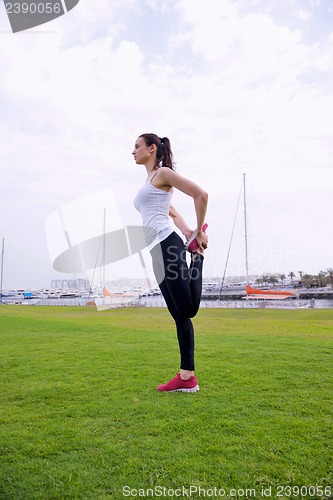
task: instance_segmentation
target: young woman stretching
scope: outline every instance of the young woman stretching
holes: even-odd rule
[[[147,243],[151,253],[154,273],[169,311],[175,321],[181,358],[180,371],[177,376],[167,383],[158,386],[158,391],[171,391],[194,392],[199,390],[198,381],[194,374],[194,332],[191,318],[195,316],[199,309],[202,287],[202,271],[204,256],[204,250],[207,246],[208,239],[205,231],[207,226],[204,222],[207,208],[208,195],[204,190],[193,182],[181,176],[174,171],[173,158],[169,139],[165,137],[161,139],[156,134],[141,134],[136,141],[133,153],[135,162],[146,167],[147,175],[146,184],[139,190],[133,204],[141,214]],[[194,231],[189,228],[182,217],[171,204],[173,188],[180,190],[193,198],[197,221],[197,227]],[[170,217],[186,239],[185,243],[170,225]],[[191,253],[191,262],[189,268],[186,259],[186,249]]]

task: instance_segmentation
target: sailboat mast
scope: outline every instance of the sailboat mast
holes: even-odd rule
[[[246,274],[246,283],[248,286],[249,282],[248,259],[248,243],[247,222],[247,216],[246,195],[246,175],[247,174],[243,173],[243,191],[244,211],[244,220],[245,240],[245,254]]]
[[[2,303],[2,299],[3,283],[3,277],[4,259],[4,239],[3,237],[2,244],[1,261],[1,269],[0,286],[0,303]]]
[[[104,208],[103,227],[103,258],[102,256],[103,262],[103,290],[104,290],[106,286],[105,271],[106,253],[106,208]]]

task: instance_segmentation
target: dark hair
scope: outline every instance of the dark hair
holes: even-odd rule
[[[170,141],[167,137],[160,138],[156,134],[150,133],[146,133],[139,136],[143,138],[147,146],[151,146],[151,145],[155,144],[157,148],[156,157],[157,161],[155,167],[158,166],[167,167],[174,170],[173,154],[172,153]]]

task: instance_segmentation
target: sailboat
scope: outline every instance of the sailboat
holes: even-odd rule
[[[126,298],[130,297],[131,298],[135,297],[133,293],[129,292],[111,292],[108,288],[104,287],[103,290],[103,297],[106,298],[117,298],[121,297],[122,298]]]
[[[246,298],[261,299],[273,300],[272,299],[278,300],[291,298],[296,296],[296,294],[289,290],[274,290],[270,289],[268,290],[264,290],[252,287],[249,283],[248,258],[248,245],[247,222],[247,217],[246,194],[246,188],[245,173],[243,173],[243,193],[244,215],[245,243],[246,274]]]
[[[265,290],[254,288],[250,285],[246,284],[246,295],[248,298],[271,299],[285,299],[291,297],[295,297],[295,293],[289,290]]]
[[[106,265],[106,207],[104,210],[103,224],[102,243],[102,249],[101,268],[103,273],[102,282],[102,297],[95,296],[94,302],[98,310],[103,310],[113,308],[117,308],[125,306],[130,304],[138,298],[138,294],[122,291],[112,292],[107,288],[106,283],[105,269]]]

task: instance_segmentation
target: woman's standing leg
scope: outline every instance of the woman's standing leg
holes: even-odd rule
[[[194,371],[194,331],[191,319],[180,315],[176,308],[172,297],[164,280],[160,285],[160,288],[168,309],[175,322],[180,353],[180,369],[190,371]]]
[[[154,248],[152,252],[154,272],[167,305],[168,309],[176,324],[177,334],[180,351],[181,362],[180,367],[182,371],[194,372],[194,331],[192,322],[190,318],[196,315],[200,305],[202,285],[202,276],[203,256],[199,254],[192,255],[190,267],[188,268],[186,259],[186,255],[181,238],[176,233],[172,233],[169,237],[160,244],[159,248]],[[188,382],[195,386],[181,389],[170,389],[173,390],[194,390],[198,390],[198,385],[195,377],[191,373]],[[162,390],[171,390],[169,389],[159,389]],[[174,382],[171,386],[175,386]]]

